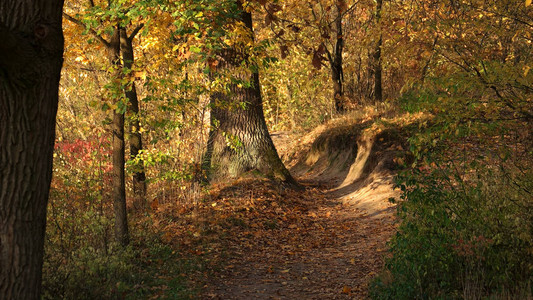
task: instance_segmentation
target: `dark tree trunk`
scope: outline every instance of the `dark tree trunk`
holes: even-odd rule
[[[247,54],[234,48],[220,51],[220,60],[218,68],[227,71],[237,79],[252,83],[250,87],[242,87],[234,83],[229,84],[229,93],[214,93],[211,100],[212,104],[211,118],[212,128],[209,138],[204,165],[208,170],[210,179],[231,178],[238,177],[244,173],[251,171],[258,171],[262,174],[279,181],[295,184],[294,180],[283,164],[275,148],[268,131],[263,112],[258,73],[247,70],[242,70],[241,63],[247,59]],[[242,3],[238,2],[241,7],[241,20],[252,32],[252,14],[242,11]]]
[[[382,0],[377,0],[376,15],[376,25],[379,30],[379,39],[374,50],[373,58],[374,68],[374,103],[382,102],[383,98],[382,85],[382,43],[381,22],[382,4]]]
[[[129,139],[130,149],[130,159],[135,159],[143,148],[141,132],[139,131],[140,127],[139,114],[139,103],[136,89],[135,82],[131,82],[131,89],[125,89],[125,95],[129,102],[130,114],[130,122],[129,131],[130,135]],[[135,166],[133,176],[133,191],[134,199],[133,203],[135,208],[141,210],[146,207],[146,178],[143,161],[141,159]],[[136,35],[128,36],[126,30],[121,28],[120,44],[124,67],[129,70],[132,70],[134,59],[133,44],[132,44],[134,36]]]
[[[112,131],[112,155],[113,175],[112,179],[115,219],[115,240],[122,245],[127,245],[129,241],[127,218],[125,186],[125,153],[124,130],[124,114],[116,109],[113,110]],[[115,82],[123,76],[122,73],[120,59],[120,28],[117,27],[108,48],[111,62],[113,63],[116,69],[115,74]],[[116,102],[121,101],[120,99],[115,99]]]
[[[63,40],[61,18],[63,0],[35,1],[3,0],[0,3],[0,299],[40,299],[46,211],[52,172],[53,152],[55,136],[55,123],[58,101],[58,91],[63,52]]]
[[[342,112],[346,110],[346,103],[344,102],[343,71],[343,58],[342,58],[344,43],[342,25],[342,13],[341,9],[337,4],[337,10],[338,14],[335,21],[336,29],[336,42],[334,51],[333,55],[328,54],[329,62],[330,60],[332,78],[334,91],[334,95],[335,107],[337,112]]]

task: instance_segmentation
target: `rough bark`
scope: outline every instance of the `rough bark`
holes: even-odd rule
[[[125,152],[124,129],[124,114],[116,110],[113,110],[112,131],[112,157],[113,173],[112,180],[115,218],[115,240],[122,245],[127,245],[129,241],[127,218],[125,184]],[[116,68],[114,76],[115,80],[121,78],[122,74],[120,59],[120,28],[117,26],[111,41],[108,46],[109,58]],[[119,98],[114,101],[121,101]]]
[[[376,15],[376,25],[379,30],[379,39],[374,50],[373,56],[374,70],[374,98],[374,103],[382,102],[383,98],[382,81],[382,40],[381,25],[380,20],[381,22],[382,4],[382,0],[377,0]]]
[[[129,133],[130,159],[135,159],[143,149],[141,132],[139,131],[140,127],[139,114],[139,103],[136,89],[135,82],[131,82],[131,89],[125,89],[125,95],[129,102]],[[143,161],[141,159],[135,166],[133,174],[133,193],[134,197],[133,202],[135,208],[141,210],[146,207],[146,178]],[[122,28],[120,35],[120,45],[124,68],[131,70],[134,62],[133,39],[137,31],[137,29],[131,37],[127,35],[126,29]]]
[[[46,213],[52,171],[53,151],[55,136],[55,118],[57,113],[59,80],[62,63],[63,43],[61,16],[63,0],[36,1],[2,0],[0,4],[0,299],[36,299],[40,297]]]
[[[218,69],[231,75],[240,80],[251,82],[251,87],[242,87],[235,83],[229,84],[229,93],[218,92],[212,95],[212,103],[211,120],[212,128],[209,138],[204,165],[207,169],[211,180],[216,180],[222,178],[235,178],[251,171],[257,171],[261,174],[279,181],[295,184],[294,180],[281,161],[269,134],[263,112],[258,73],[247,70],[242,70],[241,63],[247,59],[247,54],[235,48],[228,48],[219,53],[220,58]],[[243,11],[240,1],[238,3],[241,9],[241,20],[252,32],[252,15]]]

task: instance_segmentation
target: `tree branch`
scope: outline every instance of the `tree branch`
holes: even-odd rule
[[[144,26],[144,23],[142,23],[140,24],[136,27],[128,38],[131,42],[139,32]]]
[[[103,44],[107,47],[109,47],[111,46],[110,42],[109,42],[106,40],[99,34],[93,29],[89,28],[79,20],[71,16],[66,13],[63,13],[63,16],[68,20],[86,29],[97,39]]]

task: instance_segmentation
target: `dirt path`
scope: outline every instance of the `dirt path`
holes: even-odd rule
[[[291,200],[297,209],[285,215],[277,229],[268,231],[248,240],[240,238],[229,244],[229,260],[223,270],[217,274],[215,279],[205,287],[204,299],[360,299],[365,298],[369,281],[382,267],[386,242],[394,231],[391,209],[382,210],[379,214],[362,208],[359,204],[346,198],[339,198],[338,192],[322,187],[315,188],[308,186],[309,192],[301,193],[300,198]],[[389,207],[386,202],[380,204]]]
[[[214,200],[231,206],[231,225],[222,244],[224,255],[222,269],[213,275],[203,290],[202,299],[362,299],[367,297],[369,281],[383,268],[383,257],[386,252],[386,243],[394,233],[394,209],[387,199],[396,195],[392,188],[392,173],[389,167],[397,153],[398,143],[386,137],[374,135],[367,138],[357,138],[353,130],[330,132],[322,129],[301,139],[295,139],[283,133],[274,134],[273,139],[282,156],[291,150],[297,154],[285,160],[290,169],[306,187],[306,192],[285,190],[270,183],[253,181],[234,184],[227,189],[220,190]]]

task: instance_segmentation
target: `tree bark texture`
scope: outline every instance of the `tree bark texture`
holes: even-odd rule
[[[122,245],[127,245],[129,242],[129,236],[127,218],[126,198],[125,187],[125,152],[124,129],[124,114],[113,109],[112,132],[112,155],[113,175],[112,179],[115,219],[115,240]],[[111,40],[108,47],[110,59],[115,66],[116,70],[114,76],[114,80],[121,79],[122,73],[120,59],[120,28],[117,27]],[[121,101],[119,98],[114,101]]]
[[[52,174],[53,152],[55,136],[55,121],[58,103],[58,92],[63,53],[62,14],[63,0],[36,1],[22,0],[1,0],[0,5],[0,299],[40,299],[44,238],[46,223],[46,211]]]
[[[281,161],[269,134],[263,112],[258,73],[245,70],[241,67],[242,62],[247,60],[247,54],[234,48],[227,48],[220,52],[219,70],[224,70],[240,80],[251,82],[251,87],[242,87],[235,83],[229,84],[229,93],[218,92],[213,94],[211,100],[212,104],[211,119],[212,128],[210,134],[204,164],[207,167],[210,179],[214,180],[222,178],[236,178],[249,171],[257,171],[266,176],[279,181],[295,184],[294,180]],[[252,15],[243,11],[241,5],[241,19],[250,31],[252,31]],[[244,104],[244,108],[240,104]]]
[[[125,89],[125,95],[129,102],[130,114],[129,138],[130,150],[130,158],[135,159],[143,148],[142,137],[140,131],[139,110],[140,112],[138,97],[136,89],[135,82],[131,82],[131,89]],[[133,204],[136,209],[141,210],[146,207],[146,178],[143,161],[141,159],[136,165],[133,174],[133,191],[134,199]],[[122,28],[120,34],[120,46],[124,67],[129,70],[132,70],[134,61],[133,40],[134,36],[128,36],[125,28]]]

